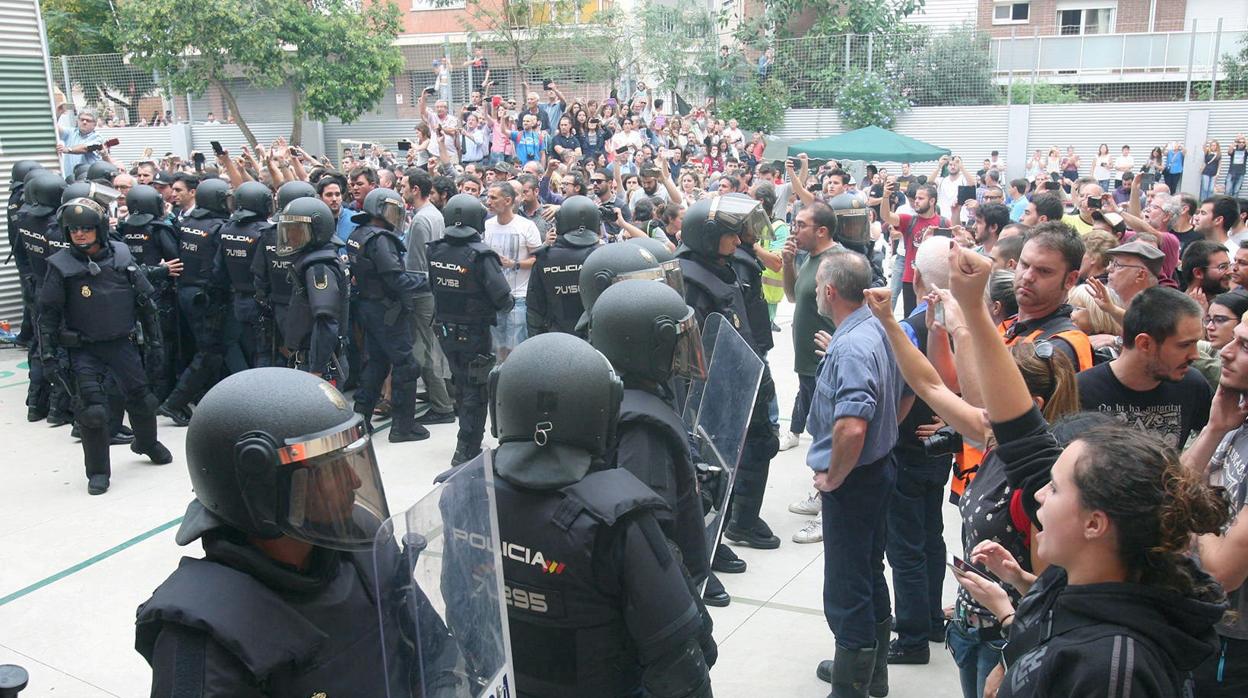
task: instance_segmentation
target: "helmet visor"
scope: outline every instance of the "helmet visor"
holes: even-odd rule
[[[376,530],[390,515],[386,502],[378,466],[370,439],[358,416],[346,429],[311,436],[288,444],[279,454],[286,471],[289,485],[281,527],[290,536],[318,546],[349,551],[371,550]]]
[[[96,183],[91,183],[88,197],[107,207],[119,199],[123,196],[120,191],[112,187]]]
[[[281,214],[278,220],[276,231],[276,254],[280,257],[288,257],[296,254],[312,243],[312,218],[308,216]]]
[[[838,225],[838,237],[841,242],[846,242],[862,244],[868,244],[870,240],[870,226],[866,208],[861,209],[840,209],[836,210]]]
[[[757,200],[741,195],[726,195],[713,198],[709,220],[717,222],[724,231],[735,231],[742,237],[752,236],[757,241],[766,243],[774,236],[770,220],[762,206]]]
[[[672,374],[692,380],[705,381],[707,373],[701,333],[694,313],[691,308],[686,318],[679,323],[677,344],[673,353]]]
[[[400,201],[392,199],[386,199],[381,202],[379,213],[379,217],[389,225],[391,230],[398,231],[403,221],[405,214],[404,208]]]
[[[685,298],[685,284],[682,271],[678,260],[673,259],[662,263],[658,267],[619,274],[613,279],[612,284],[627,280],[647,280],[663,282]]]

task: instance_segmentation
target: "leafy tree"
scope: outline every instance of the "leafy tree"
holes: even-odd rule
[[[1217,84],[1216,96],[1222,99],[1241,99],[1248,98],[1248,34],[1239,40],[1239,47],[1238,52],[1223,59],[1223,69],[1225,73],[1225,78]]]
[[[873,125],[890,130],[894,126],[898,115],[909,108],[907,101],[894,88],[887,79],[874,72],[862,71],[853,71],[845,76],[836,97],[836,102],[843,124],[851,130]]]
[[[593,24],[570,34],[566,44],[568,53],[574,55],[576,72],[588,82],[607,83],[614,89],[618,87],[621,80],[638,72],[640,65],[640,44],[642,40],[641,28],[627,11],[615,4],[594,16]]]
[[[362,10],[352,0],[145,0],[120,4],[119,43],[140,69],[155,70],[170,83],[174,91],[201,94],[209,87],[218,89],[247,140],[254,145],[256,141],[228,84],[239,77],[260,88],[288,87],[292,96],[292,145],[300,142],[300,125],[304,113],[321,120],[332,115],[348,122],[379,101],[403,65],[401,54],[392,44],[400,26],[397,7],[388,3],[373,4]]]
[[[787,94],[785,88],[779,81],[773,79],[761,84],[757,81],[751,81],[739,91],[736,96],[718,104],[718,116],[726,120],[736,119],[742,131],[760,131],[769,134],[782,124],[787,106]]]
[[[903,96],[914,106],[941,106],[997,104],[1001,98],[1001,92],[993,78],[989,39],[987,35],[975,31],[974,27],[966,26],[943,33],[919,35],[909,51],[899,53],[897,61],[885,69],[894,76]]]
[[[1069,86],[1052,84],[1044,81],[1038,81],[1034,85],[1029,81],[1019,81],[1013,83],[1010,89],[1011,104],[1064,104],[1080,102],[1080,96],[1077,89]]]
[[[923,8],[926,0],[871,0],[864,2],[851,2],[843,0],[762,0],[763,11],[752,18],[743,20],[736,31],[737,40],[747,45],[762,46],[772,39],[783,39],[801,36],[827,36],[844,33],[865,34],[886,34],[903,28],[902,20]]]
[[[513,65],[520,69],[517,81],[527,80],[523,71],[540,70],[547,65],[545,57],[563,52],[569,39],[571,27],[577,24],[581,3],[576,0],[463,0],[461,22],[473,43],[508,57]],[[460,0],[434,0],[434,6],[448,8],[459,5]],[[518,94],[523,85],[517,84],[512,87]]]
[[[72,55],[114,53],[118,50],[114,40],[114,29],[117,23],[110,0],[42,0],[41,7],[50,53],[55,56]]]

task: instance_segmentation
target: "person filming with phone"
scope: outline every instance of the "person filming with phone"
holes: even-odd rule
[[[1075,190],[1075,200],[1078,212],[1064,215],[1061,220],[1072,228],[1081,236],[1085,235],[1093,229],[1094,223],[1093,213],[1101,209],[1104,190],[1096,182],[1090,182]]]
[[[57,152],[61,157],[61,172],[72,173],[79,164],[90,164],[103,159],[101,155],[104,147],[103,136],[96,130],[97,120],[96,113],[89,109],[83,109],[78,114],[75,128],[59,129],[60,141],[57,145]]]

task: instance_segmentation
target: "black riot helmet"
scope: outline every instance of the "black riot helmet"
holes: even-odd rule
[[[491,371],[489,385],[492,433],[500,442],[493,461],[498,475],[517,485],[533,489],[555,489],[580,481],[605,454],[613,441],[623,393],[622,383],[606,358],[583,340],[566,333],[547,333],[530,338],[516,347],[503,364]]]
[[[57,216],[58,224],[65,236],[77,250],[86,251],[96,244],[107,245],[109,218],[108,213],[102,205],[90,198],[81,197],[69,200],[58,209]],[[72,232],[80,229],[94,229],[96,235],[94,240],[86,244],[73,243]]]
[[[337,230],[333,214],[328,205],[316,197],[301,197],[292,201],[278,214],[276,230],[276,253],[278,257],[287,257],[295,255],[305,250],[318,248],[328,244]]]
[[[43,169],[43,167],[39,162],[29,159],[24,159],[16,162],[12,165],[10,179],[10,189],[22,186],[27,176],[32,172]]]
[[[138,228],[145,226],[156,220],[163,219],[165,212],[165,203],[163,198],[157,190],[149,185],[136,184],[130,188],[125,197],[128,216],[125,221],[126,226]]]
[[[84,162],[79,162],[73,169],[72,173],[66,176],[67,182],[85,181],[91,164]]]
[[[271,189],[265,184],[253,181],[242,183],[234,192],[235,209],[231,217],[231,221],[243,221],[258,218],[267,219],[273,212],[273,198]]]
[[[564,200],[556,215],[556,230],[558,235],[566,238],[573,244],[585,246],[596,244],[599,240],[599,232],[601,228],[601,214],[597,203],[585,196],[575,195]]]
[[[398,231],[405,215],[405,202],[399,194],[391,189],[377,188],[369,192],[363,201],[362,210],[352,216],[351,221],[362,225],[369,224],[374,218],[383,221],[382,227],[391,231]]]
[[[740,195],[724,195],[701,200],[689,207],[682,221],[681,239],[684,246],[698,254],[711,257],[722,256],[719,251],[720,240],[726,235],[740,236],[744,232],[750,232],[757,240],[765,240],[769,237],[770,222],[760,203],[752,198]]]
[[[625,379],[636,378],[661,383],[676,375],[705,381],[706,372],[701,335],[693,309],[687,306],[682,296],[666,285],[643,280],[625,280],[613,285],[601,294],[590,313],[589,326],[589,340]]]
[[[587,312],[591,310],[598,296],[621,277],[662,279],[665,274],[661,263],[652,252],[640,245],[615,243],[602,246],[592,252],[584,261],[579,275],[579,287],[583,306]]]
[[[231,215],[234,204],[233,193],[228,183],[218,178],[209,178],[201,181],[195,191],[195,208],[190,215],[196,218],[225,218]]]
[[[483,233],[487,214],[487,210],[477,197],[467,194],[456,194],[447,201],[442,210],[445,225],[444,236],[452,238],[464,239]]]
[[[277,191],[277,205],[276,210],[280,212],[285,210],[288,204],[297,199],[308,197],[316,198],[317,194],[316,188],[310,183],[300,180],[293,180],[285,183],[280,186]]]
[[[380,475],[367,428],[337,388],[311,374],[293,369],[272,367],[248,370],[229,376],[210,390],[198,404],[186,435],[186,456],[196,500],[190,504],[176,540],[183,546],[209,530],[226,525],[248,535],[270,540],[284,535],[319,546],[349,551],[370,549],[379,524],[389,517]]]
[[[871,244],[868,211],[862,200],[846,191],[829,200],[829,206],[835,211],[837,224],[832,238],[859,251],[870,248]]]
[[[24,194],[25,199],[29,206],[30,214],[39,217],[47,216],[53,214],[61,204],[61,196],[67,185],[65,181],[58,175],[48,170],[37,170],[28,177]]]
[[[121,192],[109,186],[90,182],[76,182],[66,186],[62,193],[61,200],[62,205],[72,199],[81,198],[89,198],[106,207],[121,198]]]
[[[103,185],[111,186],[113,179],[120,171],[118,167],[111,163],[103,160],[98,160],[91,163],[87,170],[85,178],[87,181]]]

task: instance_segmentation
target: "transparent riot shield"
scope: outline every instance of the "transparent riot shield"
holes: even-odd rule
[[[503,588],[502,567],[490,452],[464,465],[412,507],[384,522],[375,539],[374,565],[389,698],[510,698],[515,691]]]
[[[689,382],[683,418],[690,431],[706,518],[706,531],[708,550],[712,556],[719,541],[738,463],[741,456],[752,411],[764,368],[763,362],[724,316],[712,313],[702,325],[702,336],[707,369],[705,381]]]

